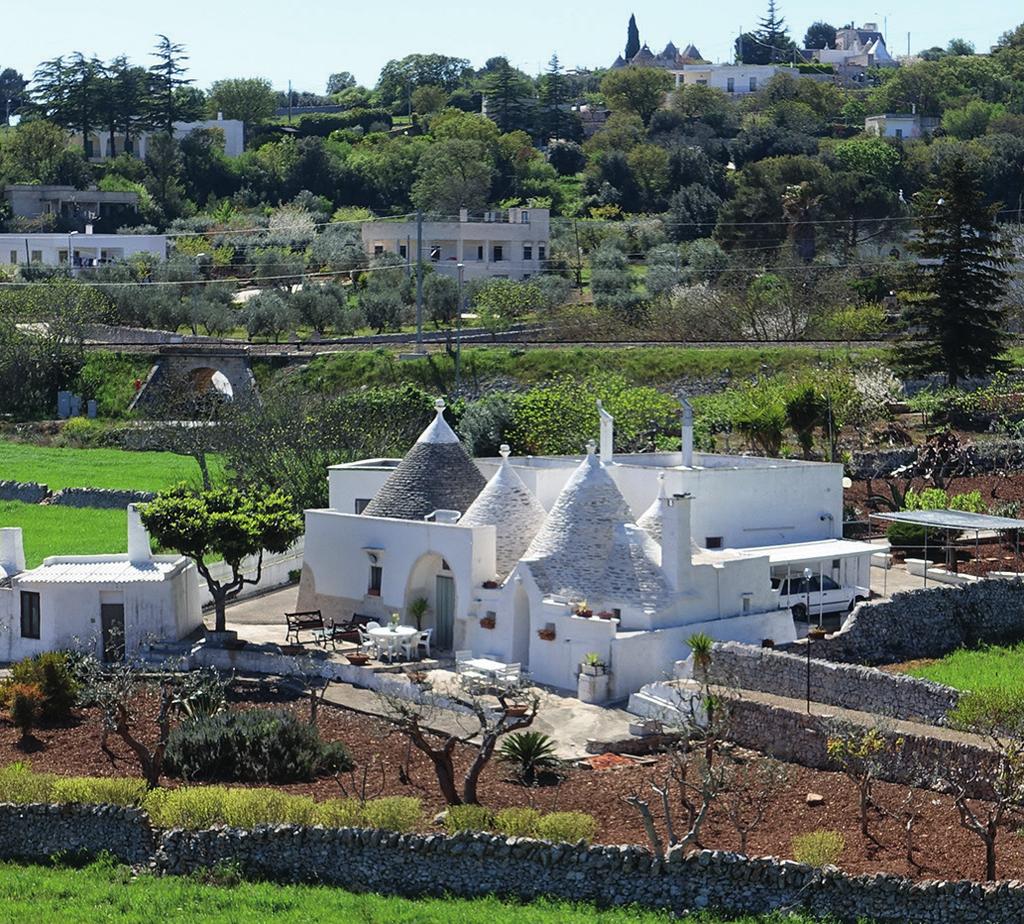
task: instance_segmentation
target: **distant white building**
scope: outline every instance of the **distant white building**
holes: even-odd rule
[[[802,76],[794,69],[784,65],[768,64],[764,65],[750,64],[688,64],[683,67],[669,70],[674,77],[676,90],[683,86],[702,85],[709,86],[730,94],[742,95],[756,92],[764,87],[769,80],[781,71],[798,76]]]
[[[470,459],[443,417],[444,403],[439,401],[437,417],[402,460],[371,459],[329,469],[329,508],[306,511],[305,553],[298,607],[343,621],[358,613],[386,623],[392,612],[405,613],[413,599],[427,598],[436,648],[456,649],[526,666],[534,680],[562,689],[575,689],[583,656],[595,651],[609,668],[608,696],[616,700],[672,674],[674,664],[688,655],[687,637],[700,630],[722,640],[788,642],[795,638],[794,620],[772,584],[807,569],[847,586],[867,587],[873,545],[842,540],[842,465],[693,453],[691,425],[684,422],[681,453],[614,454],[614,420],[602,411],[600,454],[592,444],[584,456]],[[592,618],[576,614],[584,602]]]
[[[0,265],[29,265],[58,266],[68,264],[70,251],[72,265],[79,268],[98,266],[123,261],[136,254],[150,254],[159,260],[165,260],[167,256],[167,237],[163,235],[107,234],[92,234],[87,225],[87,233],[16,233],[0,234]]]
[[[112,138],[109,132],[96,131],[90,134],[91,153],[90,160],[101,161],[127,153],[142,159],[146,158],[150,137],[155,133],[142,131],[127,141],[124,135],[115,132]],[[180,141],[196,130],[205,129],[218,129],[223,133],[225,145],[224,150],[225,155],[232,158],[240,156],[244,151],[244,124],[241,120],[225,119],[218,114],[218,118],[189,122],[173,122],[173,137]],[[72,135],[72,144],[82,146],[82,135]]]
[[[48,557],[37,567],[26,571],[21,528],[0,528],[0,661],[13,661],[47,651],[69,648],[87,649],[104,660],[119,660],[126,653],[131,657],[153,641],[179,641],[203,625],[196,565],[183,556],[153,556],[150,541],[135,508],[128,507],[128,553],[124,554]]]
[[[940,121],[937,117],[922,116],[916,113],[887,113],[867,116],[864,125],[865,132],[874,136],[904,139],[921,138],[931,133],[938,125]]]
[[[464,208],[456,219],[423,221],[423,259],[433,264],[438,271],[454,275],[460,262],[464,265],[464,279],[493,278],[526,279],[541,272],[548,258],[550,234],[550,213],[547,208],[522,208],[490,211],[472,216]],[[417,227],[415,221],[393,221],[379,220],[362,223],[362,240],[365,251],[370,258],[389,252],[411,263],[417,259]]]

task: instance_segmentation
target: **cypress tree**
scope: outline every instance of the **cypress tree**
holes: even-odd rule
[[[640,50],[641,46],[640,41],[639,31],[636,23],[635,14],[631,14],[628,25],[627,34],[627,40],[624,57],[628,63]]]
[[[910,374],[944,373],[950,386],[955,386],[963,377],[988,374],[1003,367],[1005,306],[1001,303],[1008,283],[1006,251],[995,217],[999,205],[986,205],[979,175],[967,165],[962,156],[954,157],[941,171],[937,187],[922,191],[917,199],[921,204],[921,229],[911,249],[923,262],[917,266],[914,290],[905,294],[907,337],[900,345],[898,356],[903,369]]]

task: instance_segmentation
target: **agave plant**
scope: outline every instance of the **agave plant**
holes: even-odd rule
[[[536,780],[538,772],[558,770],[562,763],[555,755],[555,743],[548,735],[535,731],[527,731],[508,735],[499,748],[498,759],[514,766],[516,772],[521,781],[528,786],[533,785]]]
[[[705,676],[711,660],[714,639],[705,633],[700,632],[692,634],[685,642],[690,648],[693,656],[695,672],[699,672],[701,676]]]

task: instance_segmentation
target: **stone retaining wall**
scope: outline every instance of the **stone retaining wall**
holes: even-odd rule
[[[891,674],[873,668],[821,660],[813,657],[810,663],[811,699],[816,702],[869,712],[893,718],[944,725],[946,715],[959,701],[958,691],[937,683],[900,674]],[[746,690],[752,690],[803,700],[807,695],[808,662],[804,656],[732,642],[714,644],[708,679],[714,684]],[[812,652],[816,652],[818,643],[812,643]]]
[[[830,716],[800,713],[740,697],[730,703],[728,739],[741,746],[759,751],[783,761],[821,770],[838,770],[827,754],[827,740],[836,721]],[[912,735],[886,728],[883,721],[878,728],[891,744],[884,751],[878,776],[885,781],[942,789],[944,784],[939,774],[941,767],[955,773],[960,767],[967,771],[989,767],[980,777],[991,776],[995,771],[995,754],[984,748],[941,737]],[[986,783],[981,782],[970,793],[976,798],[990,798],[992,794]],[[972,773],[956,774],[968,778]]]
[[[860,604],[837,632],[822,640],[814,640],[812,650],[817,657],[830,661],[875,665],[924,658],[940,658],[959,647],[987,643],[998,644],[1018,641],[1024,637],[1024,582],[1015,580],[986,580],[962,586],[924,589],[895,594],[890,601]],[[778,647],[786,651],[803,653],[805,641]]]
[[[386,894],[470,897],[494,894],[525,900],[545,896],[606,906],[631,904],[680,912],[711,907],[731,914],[760,913],[791,906],[846,922],[865,916],[878,921],[929,924],[956,921],[1007,921],[1024,919],[1024,885],[1016,882],[989,885],[967,882],[914,882],[891,875],[849,876],[835,869],[820,870],[773,858],[748,858],[728,852],[671,850],[663,862],[641,847],[567,845],[476,833],[452,836],[408,834],[362,829],[328,829],[283,825],[258,827],[252,830],[154,831],[141,811],[103,806],[0,806],[0,856],[42,862],[61,850],[95,853],[105,849],[125,860],[168,874],[184,874],[225,861],[237,863],[248,876],[287,882],[315,882]]]
[[[914,446],[854,452],[847,473],[855,480],[890,477],[893,471],[912,462],[917,458],[918,450]],[[973,474],[987,474],[1009,470],[1019,470],[1024,462],[1024,454],[1019,442],[1007,439],[977,444],[972,447]],[[953,493],[958,490],[954,481]]]
[[[0,480],[0,501],[14,501],[32,504],[37,504],[49,496],[49,490],[47,486],[39,483],[31,482],[26,483],[8,480]]]
[[[156,839],[146,813],[139,809],[107,805],[22,805],[0,804],[0,858],[39,862],[61,853],[94,855],[106,850],[127,864],[148,865],[156,851]]]
[[[78,508],[122,509],[133,503],[144,503],[152,500],[156,495],[152,492],[82,487],[68,487],[59,490],[52,495],[47,502],[52,505],[57,505]]]

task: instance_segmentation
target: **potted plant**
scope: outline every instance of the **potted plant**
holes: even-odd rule
[[[525,716],[528,710],[528,705],[525,703],[520,703],[514,702],[512,703],[507,703],[504,709],[505,715],[511,718],[520,718]]]
[[[582,618],[589,618],[593,615],[593,611],[588,605],[586,600],[581,600],[575,605],[574,612],[575,615]]]
[[[488,614],[480,619],[479,623],[482,629],[493,630],[496,624],[496,617],[492,614]]]
[[[597,652],[587,652],[584,656],[581,666],[581,672],[586,675],[591,676],[600,676],[606,672],[606,666],[600,656]]]
[[[390,615],[389,626],[390,631],[395,632],[400,624],[400,613],[394,612]]]
[[[422,686],[427,684],[428,680],[426,672],[418,670],[407,671],[407,675],[411,683],[415,685]]]
[[[553,641],[557,635],[553,625],[549,625],[540,629],[537,632],[539,639],[547,641]]]
[[[364,666],[369,663],[370,657],[367,653],[360,651],[353,651],[345,656],[349,663],[355,666]]]
[[[819,626],[812,626],[808,631],[808,638],[816,640],[821,640],[825,638],[826,632],[824,628]]]
[[[610,610],[602,610],[597,613],[597,617],[602,620],[611,620],[615,618],[614,612]]]
[[[423,630],[422,621],[429,612],[430,608],[428,601],[425,597],[419,597],[410,602],[407,608],[410,616],[414,619],[418,632]]]
[[[494,580],[485,580],[482,585],[484,589],[497,589],[499,586],[498,582]]]
[[[761,642],[761,648],[774,649],[775,645],[774,639],[770,638],[764,638]]]

